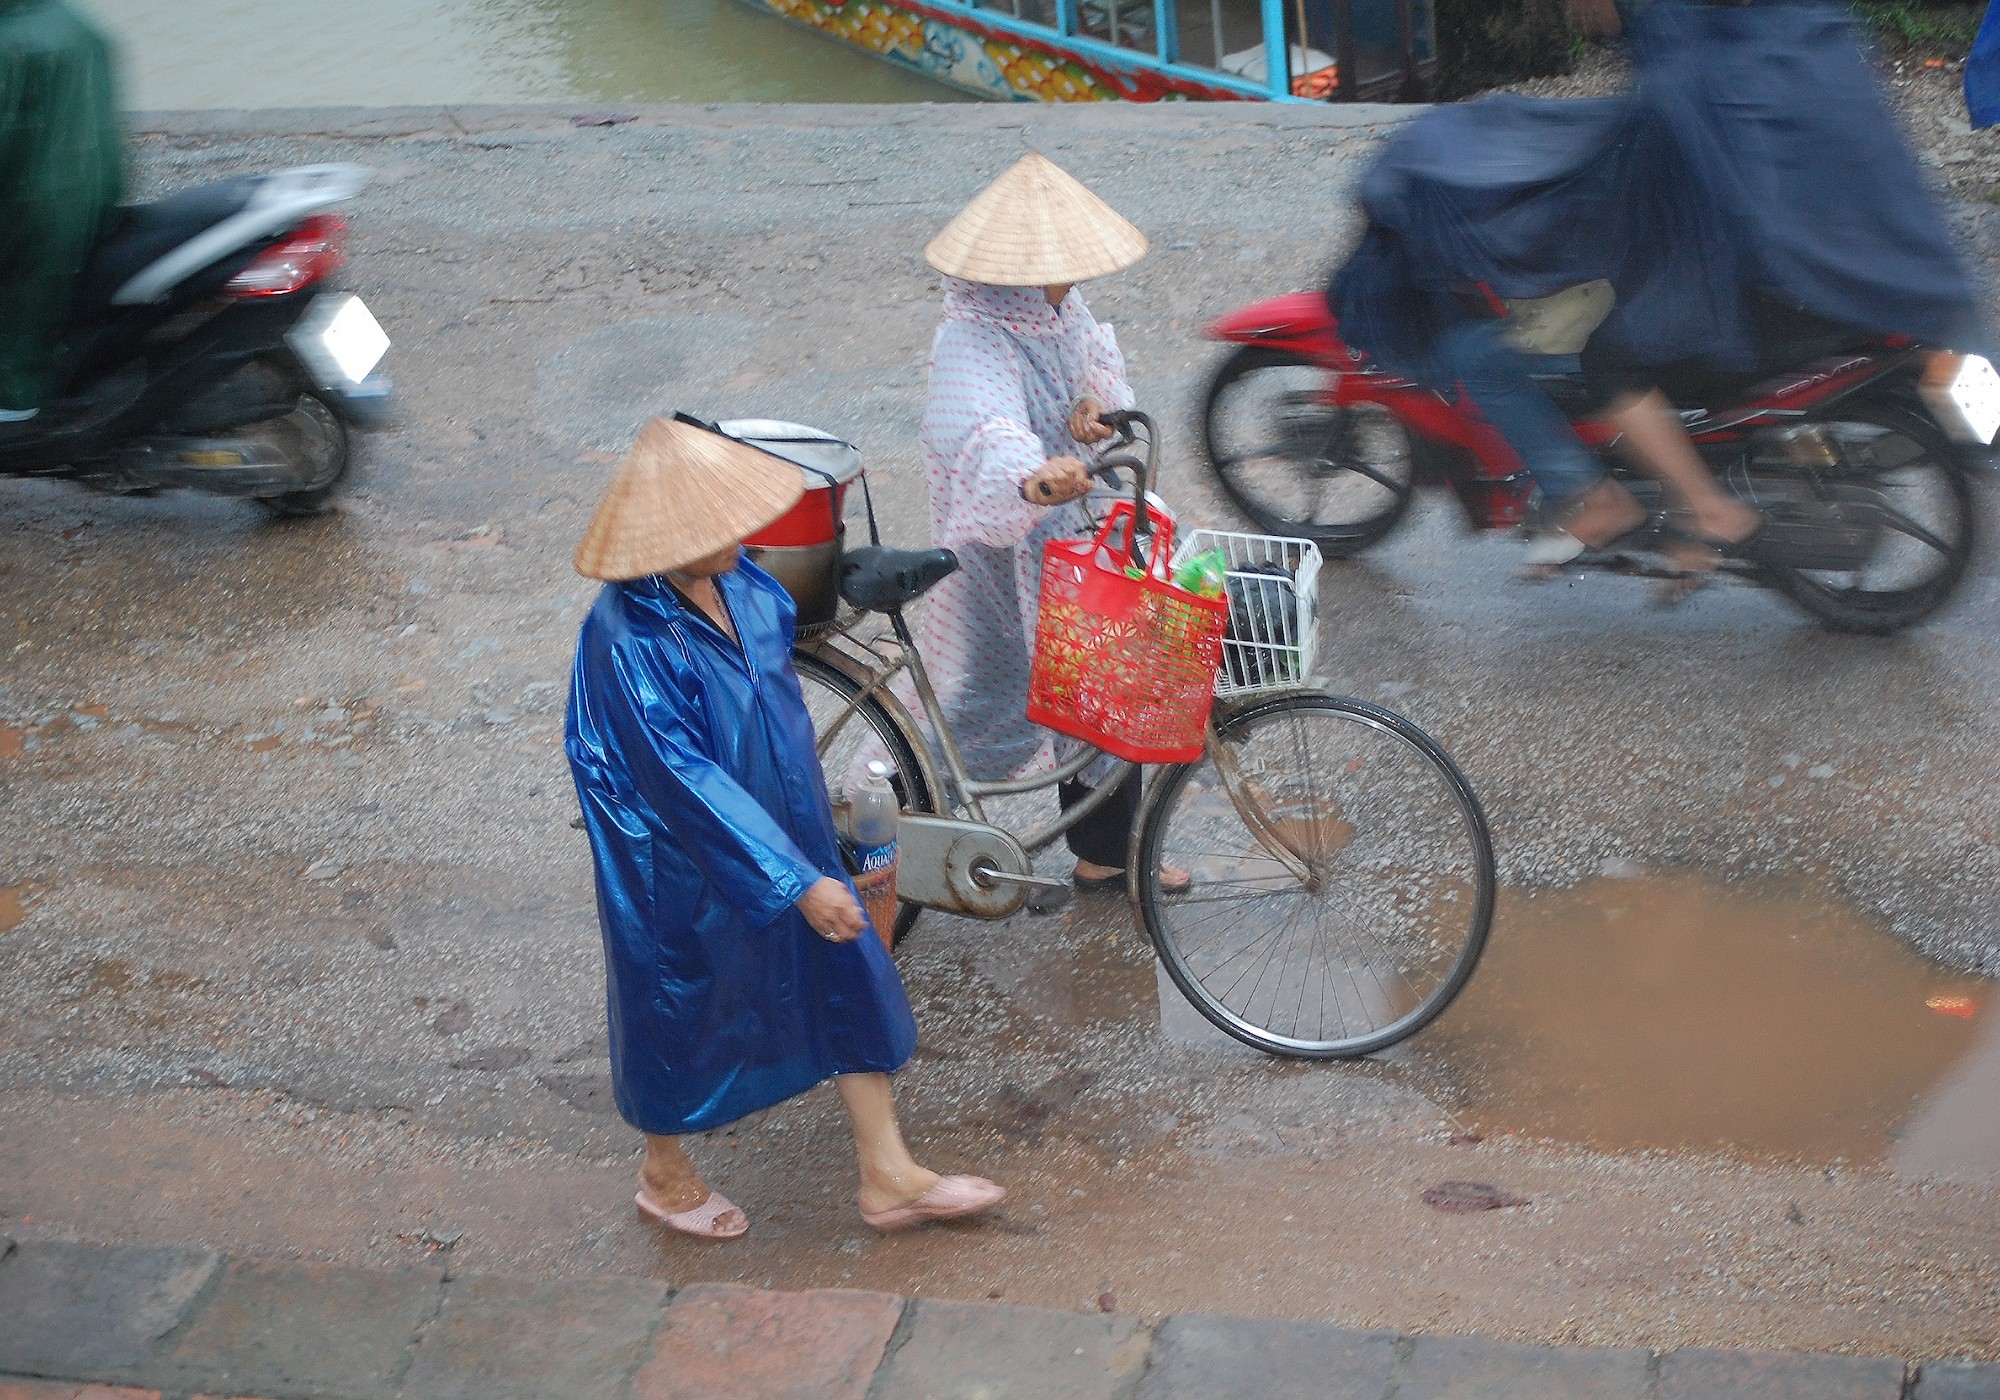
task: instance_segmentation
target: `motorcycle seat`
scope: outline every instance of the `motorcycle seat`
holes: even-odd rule
[[[849,604],[864,611],[889,612],[915,600],[959,568],[959,560],[951,550],[942,548],[918,551],[897,550],[879,546],[867,546],[847,551],[842,558],[839,585],[840,594]]]
[[[260,184],[260,176],[246,176],[181,191],[156,201],[119,208],[80,276],[71,320],[83,325],[101,318],[120,287],[170,251],[243,210]]]

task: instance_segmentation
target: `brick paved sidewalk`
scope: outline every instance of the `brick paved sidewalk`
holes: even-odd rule
[[[634,1277],[554,1282],[227,1258],[199,1249],[129,1249],[0,1240],[0,1400],[181,1400],[185,1397],[357,1400],[933,1400],[1517,1400],[2000,1400],[2000,1367],[1787,1353],[1527,1347],[1466,1337],[1360,1332],[1313,1323],[1190,1315],[1149,1326],[1134,1318],[835,1291],[777,1293],[729,1285],[670,1286]]]

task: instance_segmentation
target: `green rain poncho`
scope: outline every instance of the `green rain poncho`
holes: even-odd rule
[[[52,386],[47,381],[55,349],[69,313],[76,280],[121,191],[121,161],[110,55],[103,37],[62,0],[0,0],[0,411],[37,409]]]

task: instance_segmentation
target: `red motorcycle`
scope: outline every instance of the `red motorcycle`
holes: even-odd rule
[[[1919,391],[1927,353],[1905,339],[1800,343],[1792,372],[1729,383],[1709,402],[1679,404],[1689,435],[1720,482],[1766,517],[1753,562],[1726,560],[1725,570],[1778,591],[1832,630],[1885,634],[1913,625],[1939,609],[1960,583],[1974,550],[1976,512],[1967,465]],[[1326,556],[1351,557],[1390,534],[1421,484],[1443,482],[1475,529],[1509,529],[1536,522],[1539,498],[1517,455],[1461,393],[1454,399],[1378,366],[1342,340],[1323,295],[1307,292],[1247,306],[1212,323],[1208,336],[1239,346],[1218,367],[1203,399],[1203,443],[1217,478],[1230,499],[1268,533],[1312,538]],[[1678,538],[1657,483],[1633,473],[1613,453],[1617,430],[1592,416],[1584,386],[1575,375],[1552,375],[1540,381],[1569,415],[1579,436],[1649,510],[1648,524],[1604,549],[1585,552],[1573,565],[1662,577],[1679,576],[1663,552]]]

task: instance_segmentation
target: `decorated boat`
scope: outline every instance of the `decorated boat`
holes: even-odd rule
[[[1425,101],[1430,97],[1436,69],[1432,0],[746,0],[957,88],[989,99],[1055,102],[1117,100]]]

